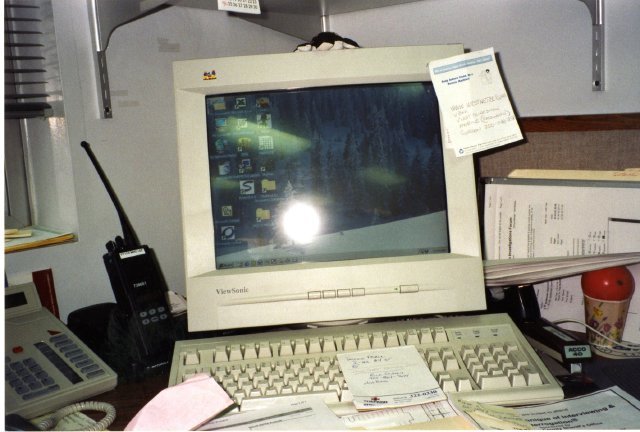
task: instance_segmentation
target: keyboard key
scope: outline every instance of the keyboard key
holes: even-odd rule
[[[383,348],[385,347],[385,343],[384,336],[382,332],[375,332],[372,334],[371,341],[371,348],[374,349]]]
[[[258,357],[258,353],[256,349],[255,345],[251,344],[244,346],[244,354],[243,358],[246,360],[253,359],[257,359]]]
[[[333,337],[332,336],[328,336],[324,338],[322,349],[322,352],[327,353],[337,352],[336,351],[336,345]]]
[[[503,375],[498,375],[494,376],[482,376],[478,382],[481,389],[486,390],[491,389],[495,389],[510,388],[511,384],[507,376]]]
[[[388,331],[386,334],[386,347],[395,347],[399,346],[399,341],[398,337],[397,332],[393,331]]]
[[[537,371],[530,367],[526,367],[522,369],[523,373],[523,376],[524,374],[528,386],[533,386],[542,385],[542,380],[540,375]]]
[[[222,346],[219,346],[215,348],[215,361],[216,363],[227,362],[229,359],[226,351],[226,347]]]
[[[194,351],[186,352],[184,364],[187,365],[196,365],[200,363],[200,361],[198,353]]]
[[[241,347],[239,344],[234,344],[229,347],[229,351],[228,356],[229,361],[233,361],[242,360],[243,358]]]
[[[430,344],[434,342],[432,332],[430,328],[423,328],[420,330],[421,340],[421,344]]]
[[[272,355],[271,345],[270,343],[265,341],[261,341],[259,344],[258,351],[258,358],[262,359],[265,358],[270,358]]]
[[[346,335],[345,337],[344,335],[343,346],[343,350],[346,351],[353,351],[358,349],[358,345],[356,339],[354,335]]]
[[[448,342],[448,337],[446,333],[446,330],[442,327],[436,327],[434,330],[434,341],[435,343]]]
[[[293,355],[293,348],[290,340],[283,340],[280,342],[279,355],[282,356],[289,356]]]

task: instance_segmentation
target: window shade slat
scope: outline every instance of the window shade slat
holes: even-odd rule
[[[46,101],[50,94],[45,86],[49,83],[47,77],[48,71],[44,66],[46,59],[43,55],[46,41],[42,26],[43,22],[39,5],[19,3],[15,0],[11,2],[5,2],[5,119],[13,119],[43,117],[52,115],[52,106]]]

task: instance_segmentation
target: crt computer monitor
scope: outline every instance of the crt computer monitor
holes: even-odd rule
[[[174,78],[189,331],[215,330],[409,316],[480,310],[486,308],[473,161],[468,157],[456,157],[450,145],[441,139],[445,135],[435,93],[428,72],[429,61],[463,53],[461,45],[444,45],[301,52],[181,61],[174,63]]]

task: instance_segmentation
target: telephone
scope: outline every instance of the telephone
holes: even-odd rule
[[[67,405],[113,389],[117,384],[117,374],[59,320],[41,305],[35,285],[31,283],[7,287],[5,293],[5,414],[17,414],[25,418],[31,418],[57,410]]]

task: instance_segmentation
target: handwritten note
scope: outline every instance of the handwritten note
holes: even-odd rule
[[[496,62],[493,47],[488,49],[430,62],[428,66],[439,102],[444,120],[447,135],[445,145],[454,148],[457,156],[463,156],[518,141],[523,138]]]
[[[397,347],[338,354],[338,360],[353,397],[354,404],[358,410],[399,407],[413,405],[442,400],[446,399],[446,395],[440,388],[435,378],[414,346]]]

